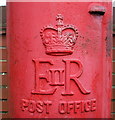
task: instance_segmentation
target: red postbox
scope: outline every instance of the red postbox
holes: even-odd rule
[[[8,3],[7,13],[8,22],[7,24],[8,28],[7,32],[8,40],[8,51],[9,73],[9,114],[11,118],[110,118],[111,100],[111,32],[111,2],[76,2],[63,1],[57,2],[50,2],[45,2],[12,2]]]

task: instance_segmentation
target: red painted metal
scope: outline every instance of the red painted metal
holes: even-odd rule
[[[100,2],[96,3],[86,2],[35,2],[31,3],[23,2],[8,3],[7,13],[8,23],[7,22],[8,30],[8,51],[9,73],[9,98],[10,102],[9,106],[9,113],[10,117],[19,118],[110,118],[111,100],[111,32],[111,2]]]

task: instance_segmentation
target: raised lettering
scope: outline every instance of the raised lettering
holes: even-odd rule
[[[39,101],[36,102],[36,108],[37,106],[36,110],[38,113],[42,113],[43,111],[43,102]]]
[[[77,60],[65,59],[62,60],[65,62],[65,71],[66,69],[65,74],[66,77],[65,82],[65,92],[61,94],[64,95],[73,95],[74,93],[70,91],[70,80],[73,80],[78,87],[81,92],[81,93],[85,94],[89,94],[90,92],[91,91],[87,91],[78,80],[78,79],[81,75],[83,70],[81,62]],[[79,69],[77,73],[72,75],[70,74],[71,72],[70,71],[70,67],[71,63],[74,63],[78,65]]]
[[[50,95],[54,94],[54,93],[56,90],[56,88],[54,88],[47,90],[41,90],[40,87],[40,79],[45,79],[48,83],[49,81],[47,75],[43,74],[40,74],[39,71],[40,63],[44,63],[48,64],[53,65],[53,61],[52,60],[42,59],[33,59],[35,66],[35,90],[32,91],[32,94],[46,95]]]
[[[94,111],[96,110],[96,99],[92,99],[91,103],[92,107],[91,105],[91,110]]]
[[[27,110],[29,103],[29,101],[25,99],[22,99],[21,102],[21,107],[22,111],[23,111]]]
[[[67,105],[67,114],[70,114],[71,109],[75,108],[74,107],[74,102],[70,101],[72,102],[68,102]]]
[[[36,102],[32,100],[29,101],[28,111],[32,113],[36,112],[35,111],[36,106]]]
[[[65,114],[67,111],[67,103],[64,101],[59,103],[59,108],[58,109],[60,114]]]
[[[44,103],[46,106],[46,114],[49,114],[50,106],[51,104],[52,106],[52,102],[50,101],[45,101]]]
[[[81,106],[81,101],[75,101],[74,112],[77,113],[78,112],[78,108],[79,110]]]

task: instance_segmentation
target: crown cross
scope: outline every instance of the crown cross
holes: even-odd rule
[[[46,26],[42,29],[41,30],[40,34],[43,41],[44,47],[45,45],[46,53],[46,54],[51,55],[68,55],[73,53],[73,49],[77,39],[78,35],[78,30],[74,27],[76,26],[70,25],[64,25],[63,20],[63,16],[60,14],[59,13],[56,17],[57,24],[55,25],[57,26],[54,26],[50,25]]]
[[[63,22],[63,16],[60,14],[59,13],[56,17],[57,25],[56,24],[57,28],[59,37],[61,37],[62,31],[62,26],[64,25]]]
[[[60,14],[59,14],[56,16],[57,26],[61,27],[59,26],[63,26],[63,16]]]

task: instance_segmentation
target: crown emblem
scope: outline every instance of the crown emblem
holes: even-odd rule
[[[78,35],[78,31],[75,26],[71,25],[64,25],[63,20],[63,16],[60,14],[59,13],[56,17],[57,25],[55,26],[50,25],[43,27],[43,30],[42,28],[40,34],[44,45],[46,50],[46,54],[51,55],[69,55],[73,53],[73,49],[77,39]]]

